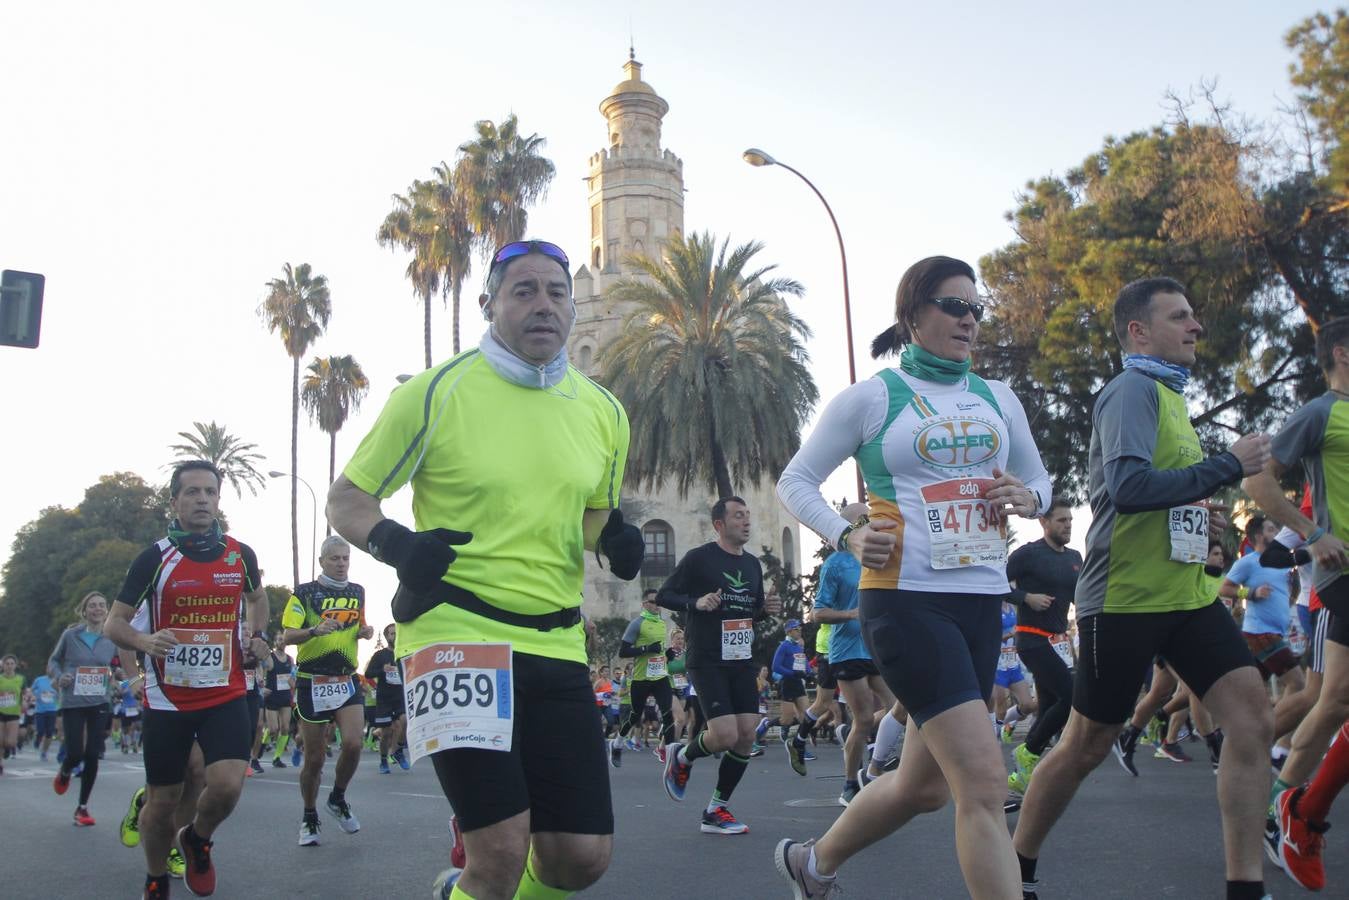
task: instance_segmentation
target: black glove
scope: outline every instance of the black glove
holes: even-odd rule
[[[368,552],[377,559],[395,568],[400,581],[415,593],[427,593],[439,582],[457,555],[451,546],[465,544],[473,538],[471,533],[439,528],[422,532],[414,532],[391,519],[384,519],[371,530],[367,540]]]
[[[635,648],[639,656],[640,655],[652,655],[661,651],[661,647],[660,643],[652,643]]]
[[[644,556],[645,544],[640,531],[636,526],[624,523],[621,511],[615,507],[600,534],[598,541],[598,549],[609,561],[610,571],[622,580],[631,581],[638,575]]]

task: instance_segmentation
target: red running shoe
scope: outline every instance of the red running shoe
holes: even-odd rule
[[[75,811],[73,820],[74,826],[86,827],[96,825],[95,821],[84,806],[78,806]]]
[[[1328,823],[1314,824],[1303,819],[1296,813],[1296,803],[1305,788],[1300,787],[1283,790],[1276,799],[1276,809],[1281,836],[1279,850],[1280,864],[1288,876],[1304,889],[1315,891],[1325,887],[1325,871],[1322,855],[1325,843],[1324,834],[1329,827]]]
[[[466,867],[466,850],[464,846],[463,836],[456,815],[451,815],[450,826],[452,841],[450,860],[453,868],[462,869]]]
[[[52,783],[54,792],[58,795],[64,795],[69,787],[71,780],[71,775],[63,770],[59,770]]]
[[[184,874],[184,884],[194,896],[208,896],[213,893],[216,885],[216,875],[211,858],[212,842],[208,840],[195,843],[187,838],[186,834],[190,825],[179,830],[174,841],[186,863]]]

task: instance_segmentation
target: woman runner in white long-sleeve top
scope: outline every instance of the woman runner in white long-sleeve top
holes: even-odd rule
[[[1053,493],[1020,402],[1003,383],[983,380],[969,370],[982,312],[971,266],[949,257],[931,257],[914,264],[901,279],[896,298],[896,323],[873,341],[873,357],[903,348],[900,365],[847,388],[828,405],[815,429],[781,476],[777,493],[790,513],[841,551],[851,552],[862,561],[860,617],[864,638],[882,675],[911,716],[899,770],[867,786],[819,841],[782,840],[775,852],[776,868],[793,884],[797,898],[830,896],[838,867],[855,853],[895,831],[915,815],[938,809],[955,796],[957,851],[966,885],[973,898],[1020,899],[1020,873],[1004,819],[1005,772],[1000,750],[989,727],[985,702],[991,691],[1000,645],[1000,605],[1008,594],[1006,518],[1013,513],[1030,519],[1047,511]],[[869,517],[852,526],[820,495],[822,482],[851,456],[859,463],[867,486]]]

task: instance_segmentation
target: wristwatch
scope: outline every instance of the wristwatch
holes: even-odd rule
[[[836,545],[836,549],[841,552],[849,552],[847,540],[851,533],[865,525],[869,522],[869,515],[863,515],[854,522],[848,525],[841,534]]]

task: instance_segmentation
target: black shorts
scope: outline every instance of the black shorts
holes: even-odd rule
[[[688,669],[688,674],[696,691],[702,710],[708,721],[727,715],[758,714],[758,689],[756,669],[751,665],[711,666]]]
[[[928,720],[953,707],[974,700],[986,702],[991,693],[1002,640],[1001,605],[1005,595],[982,595],[885,589],[865,589],[860,592],[859,612],[864,640],[874,663],[888,686],[920,727]]]
[[[123,732],[139,722],[141,718],[141,714],[129,715],[124,713],[119,717]]]
[[[642,720],[645,722],[660,722],[660,710],[655,706],[647,704],[642,707]]]
[[[531,832],[612,835],[614,828],[607,755],[601,730],[595,727],[594,697],[586,664],[517,653],[513,654],[514,718],[510,752],[464,748],[440,751],[431,756],[442,787],[465,832],[481,829],[528,810]]]
[[[834,690],[838,685],[834,676],[831,664],[827,656],[820,655],[816,657],[817,670],[816,681],[818,687],[830,691]]]
[[[1326,628],[1326,640],[1349,647],[1349,576],[1341,576],[1322,589],[1317,590],[1319,597],[1330,620]]]
[[[383,696],[377,695],[374,720],[376,725],[384,725],[406,715],[406,697],[400,692]]]
[[[1080,656],[1074,679],[1073,709],[1087,718],[1103,724],[1119,724],[1132,715],[1149,664],[1159,652],[1170,669],[1202,700],[1213,684],[1228,673],[1256,663],[1236,623],[1219,600],[1192,611],[1148,613],[1097,613],[1078,620]]]
[[[206,766],[222,760],[248,761],[250,755],[252,738],[246,699],[242,696],[218,705],[196,711],[145,710],[143,736],[143,755],[147,784],[160,786],[182,784],[194,741],[200,745]]]
[[[303,721],[313,724],[325,724],[333,721],[338,709],[364,705],[364,695],[354,676],[347,676],[351,683],[351,690],[346,700],[337,708],[315,712],[311,690],[313,685],[312,678],[306,677],[298,677],[295,693],[295,711]]]
[[[831,670],[837,681],[854,681],[877,675],[879,671],[874,662],[870,659],[857,658],[831,663]]]
[[[781,698],[785,701],[792,701],[806,696],[806,688],[803,675],[789,675],[783,677],[780,683]]]
[[[16,714],[0,713],[0,723],[18,722],[20,719],[20,715]]]
[[[293,702],[292,693],[289,689],[284,691],[274,691],[268,694],[264,699],[264,708],[268,710],[274,710],[287,709],[291,707]]]

